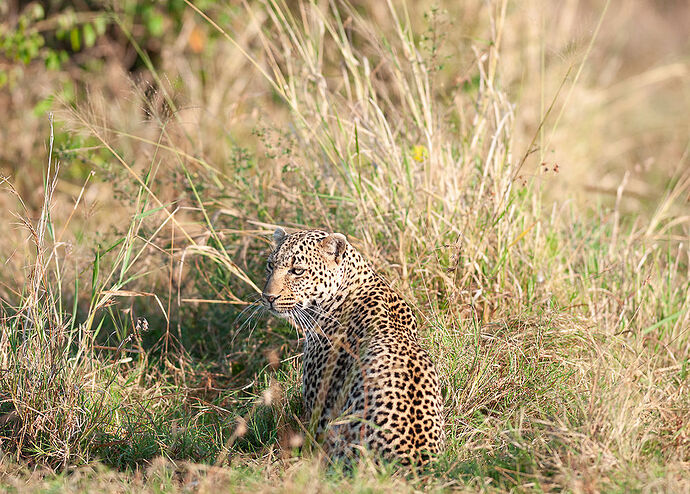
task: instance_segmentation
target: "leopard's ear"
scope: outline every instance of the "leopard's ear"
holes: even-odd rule
[[[325,255],[333,259],[336,263],[340,262],[343,253],[348,243],[346,237],[342,234],[336,232],[321,240],[321,246]]]
[[[273,241],[274,245],[278,246],[283,240],[286,236],[287,235],[284,229],[280,227],[277,227],[273,234]]]

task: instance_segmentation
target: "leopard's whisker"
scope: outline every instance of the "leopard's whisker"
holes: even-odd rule
[[[257,303],[249,306],[246,308],[237,316],[235,320],[239,319],[243,315],[248,313],[246,318],[243,323],[239,326],[235,332],[231,341],[231,345],[234,343],[238,335],[243,331],[245,327],[251,323],[252,319],[258,314],[260,315],[263,308],[262,304]],[[247,312],[251,309],[253,309],[251,313]]]
[[[251,339],[251,335],[252,336],[254,331],[258,325],[260,317],[265,309],[264,305],[260,305],[257,310],[253,313],[251,319],[255,320],[253,326],[250,326],[250,330],[249,332],[248,339]],[[257,313],[258,312],[258,317],[254,317]]]
[[[257,300],[255,300],[244,308],[235,318],[233,322],[234,323],[236,322],[251,309],[255,308],[256,306],[260,304]]]
[[[326,340],[331,347],[333,346],[332,342],[328,335],[324,332],[321,326],[313,316],[309,314],[307,310],[299,308],[304,317],[308,318],[312,323],[310,328],[312,332],[323,337],[324,338],[318,338],[320,348],[323,348],[323,340]]]

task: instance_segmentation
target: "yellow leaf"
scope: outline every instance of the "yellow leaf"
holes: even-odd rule
[[[425,146],[421,145],[415,145],[412,149],[412,157],[415,161],[420,162],[424,161],[428,156],[428,150]]]

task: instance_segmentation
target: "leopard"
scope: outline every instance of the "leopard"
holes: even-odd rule
[[[289,234],[279,226],[273,234],[272,248],[266,263],[266,279],[260,298],[270,314],[286,320],[303,334],[302,377],[301,389],[306,429],[328,458],[353,460],[367,452],[384,461],[392,460],[404,465],[425,465],[439,456],[445,442],[442,398],[438,374],[428,353],[421,346],[415,314],[405,301],[348,240],[345,235],[321,230],[297,230]]]

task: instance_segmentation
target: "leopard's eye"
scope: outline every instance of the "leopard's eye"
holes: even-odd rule
[[[275,267],[275,263],[271,261],[268,261],[267,264],[267,270],[272,271],[273,271]]]
[[[289,272],[294,275],[297,276],[304,274],[305,270],[301,268],[291,268]]]

